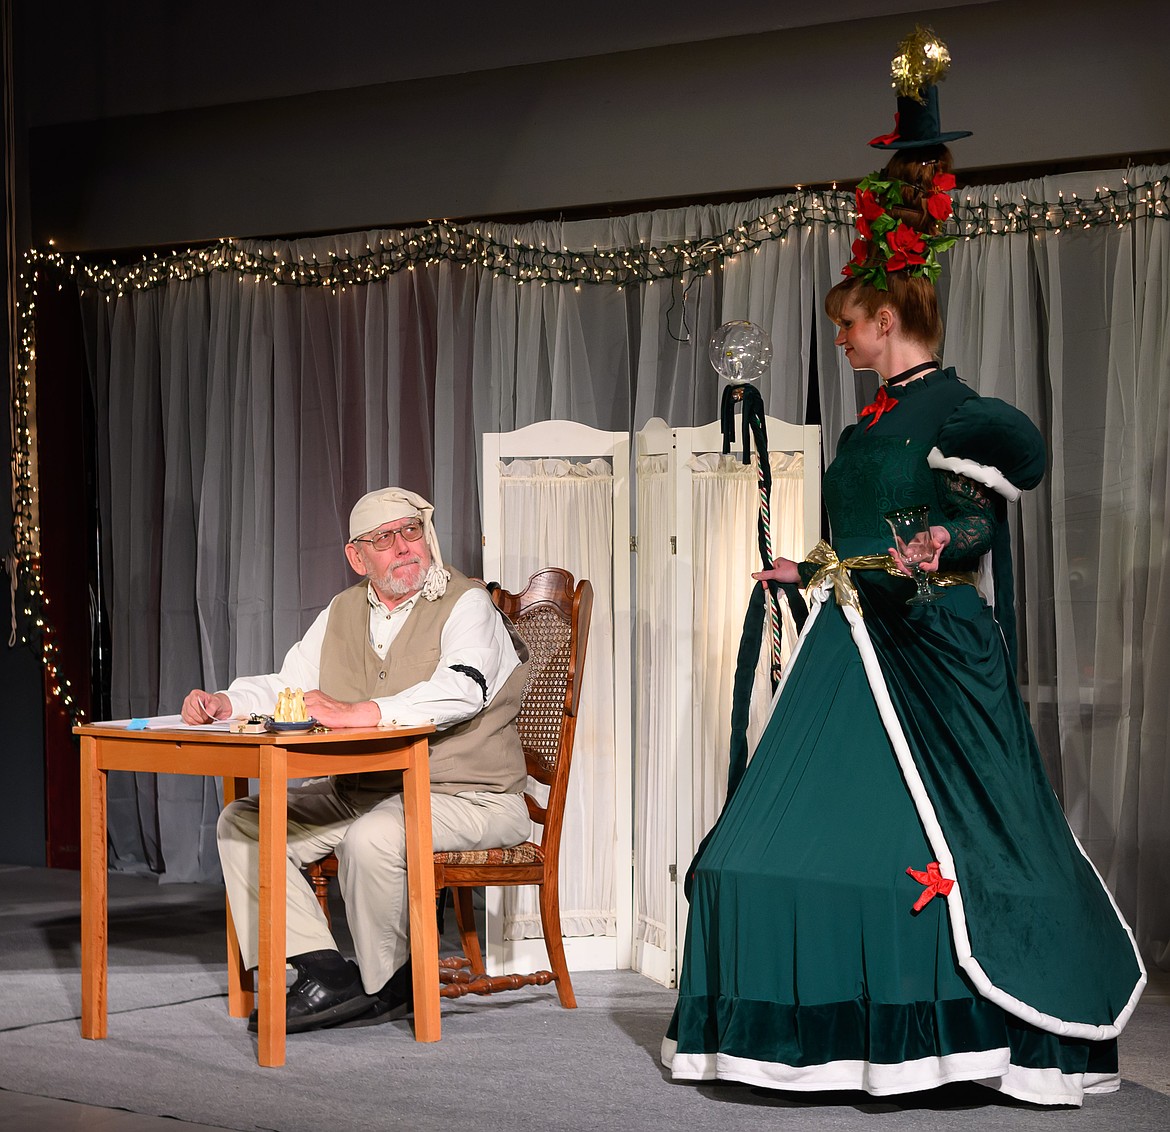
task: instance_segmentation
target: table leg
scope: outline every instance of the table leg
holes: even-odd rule
[[[426,737],[412,743],[410,763],[403,776],[408,891],[416,1042],[436,1042],[441,1037],[437,927],[436,923],[428,745]]]
[[[225,912],[228,980],[228,998],[229,1016],[244,1018],[250,1014],[254,1006],[253,982],[251,973],[243,966],[239,943],[230,907],[225,897]],[[247,796],[249,783],[247,778],[226,777],[222,780],[224,805]]]
[[[287,752],[283,748],[273,745],[260,747],[260,830],[259,853],[259,944],[258,967],[259,1011],[259,1064],[268,1068],[285,1064],[285,1011],[287,824]]]
[[[84,1038],[103,1040],[107,1035],[108,900],[107,845],[107,779],[98,762],[98,742],[93,736],[82,736],[81,741],[80,775],[81,820],[81,1033]]]

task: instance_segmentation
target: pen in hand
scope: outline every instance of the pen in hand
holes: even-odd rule
[[[216,693],[210,693],[198,688],[192,690],[185,698],[182,709],[182,717],[187,724],[200,726],[219,721],[218,712],[222,709],[225,717],[231,714],[231,705],[226,696]]]

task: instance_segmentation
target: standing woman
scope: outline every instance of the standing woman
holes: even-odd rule
[[[899,132],[872,143],[900,151],[883,172],[861,182],[856,255],[825,302],[850,365],[882,376],[878,397],[842,435],[822,488],[833,536],[800,564],[781,558],[756,578],[801,582],[813,606],[756,753],[689,871],[690,914],[676,1010],[662,1054],[676,1079],[724,1079],[800,1091],[859,1089],[879,1096],[970,1080],[1032,1103],[1070,1105],[1119,1086],[1116,1040],[1146,980],[1129,928],[1067,824],[1047,777],[1016,682],[1006,505],[1043,476],[1044,444],[1028,418],[1000,400],[981,397],[936,361],[942,332],[934,286],[939,221],[950,215],[950,157],[938,125],[937,92],[929,85],[899,100]],[[907,604],[916,589],[893,551],[888,512],[928,507],[933,602]],[[994,551],[995,612],[974,584],[982,557]]]

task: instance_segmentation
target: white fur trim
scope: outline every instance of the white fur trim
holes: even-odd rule
[[[1017,1099],[1034,1104],[1081,1106],[1084,1094],[1116,1091],[1120,1083],[1120,1074],[1065,1074],[1055,1068],[1028,1068],[1010,1064],[1007,1072],[998,1077],[978,1081],[977,1083]]]
[[[978,482],[1002,495],[1010,502],[1018,501],[1022,491],[1011,483],[999,469],[964,458],[944,456],[936,446],[928,453],[927,462],[931,468],[960,474]]]
[[[718,1078],[760,1086],[782,1088],[797,1091],[846,1090],[858,1089],[875,1096],[903,1094],[935,1088],[945,1084],[996,1077],[1008,1071],[1010,1054],[1007,1048],[931,1057],[893,1064],[872,1063],[861,1060],[843,1060],[814,1065],[797,1067],[720,1054],[716,1057]]]
[[[842,1060],[807,1066],[795,1066],[721,1054],[692,1053],[679,1054],[675,1040],[663,1038],[660,1058],[675,1080],[704,1081],[718,1079],[799,1092],[860,1090],[876,1097],[921,1091],[960,1081],[970,1081],[1026,1102],[1042,1105],[1081,1106],[1084,1095],[1114,1092],[1120,1085],[1120,1074],[1066,1074],[1055,1068],[1030,1068],[1011,1064],[1008,1048],[954,1054],[893,1064],[875,1064],[859,1060]]]

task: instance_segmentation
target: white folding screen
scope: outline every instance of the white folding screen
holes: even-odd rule
[[[757,541],[758,485],[755,458],[745,467],[737,455],[723,456],[720,425],[673,429],[655,419],[636,437],[636,669],[634,967],[667,985],[673,984],[677,968],[676,944],[687,917],[681,879],[698,843],[718,815],[726,792],[732,688],[742,624],[752,587],[750,573],[760,565]],[[770,504],[772,553],[800,560],[820,537],[820,429],[768,419],[766,423],[773,481]],[[756,676],[748,734],[749,750],[761,733],[769,706],[767,633]],[[787,619],[782,657],[786,657],[796,633]]]
[[[561,849],[560,896],[567,962],[575,970],[629,968],[631,960],[632,919],[631,706],[630,701],[629,434],[605,432],[567,421],[548,421],[508,433],[485,433],[483,444],[483,575],[512,591],[522,590],[531,574],[546,566],[559,566],[594,585],[594,602]],[[541,967],[545,961],[534,889],[488,890],[487,961],[489,972]]]
[[[758,485],[755,458],[745,467],[737,455],[723,456],[720,425],[673,429],[655,418],[637,436],[637,456],[631,469],[629,437],[563,421],[542,422],[511,433],[485,434],[483,453],[484,575],[515,591],[541,566],[558,565],[592,581],[596,596],[561,858],[562,925],[571,970],[635,968],[663,983],[674,984],[677,966],[676,943],[687,912],[680,881],[697,844],[722,807],[727,777],[732,683],[742,624],[759,559],[757,540]],[[800,560],[820,537],[820,429],[768,419],[773,553]],[[488,892],[487,964],[492,972],[544,963],[534,895]],[[762,731],[769,705],[767,643],[758,666],[748,748]],[[790,620],[785,627],[784,657],[795,636]],[[632,565],[626,561],[627,547],[637,550]],[[632,503],[637,534],[630,539]]]

